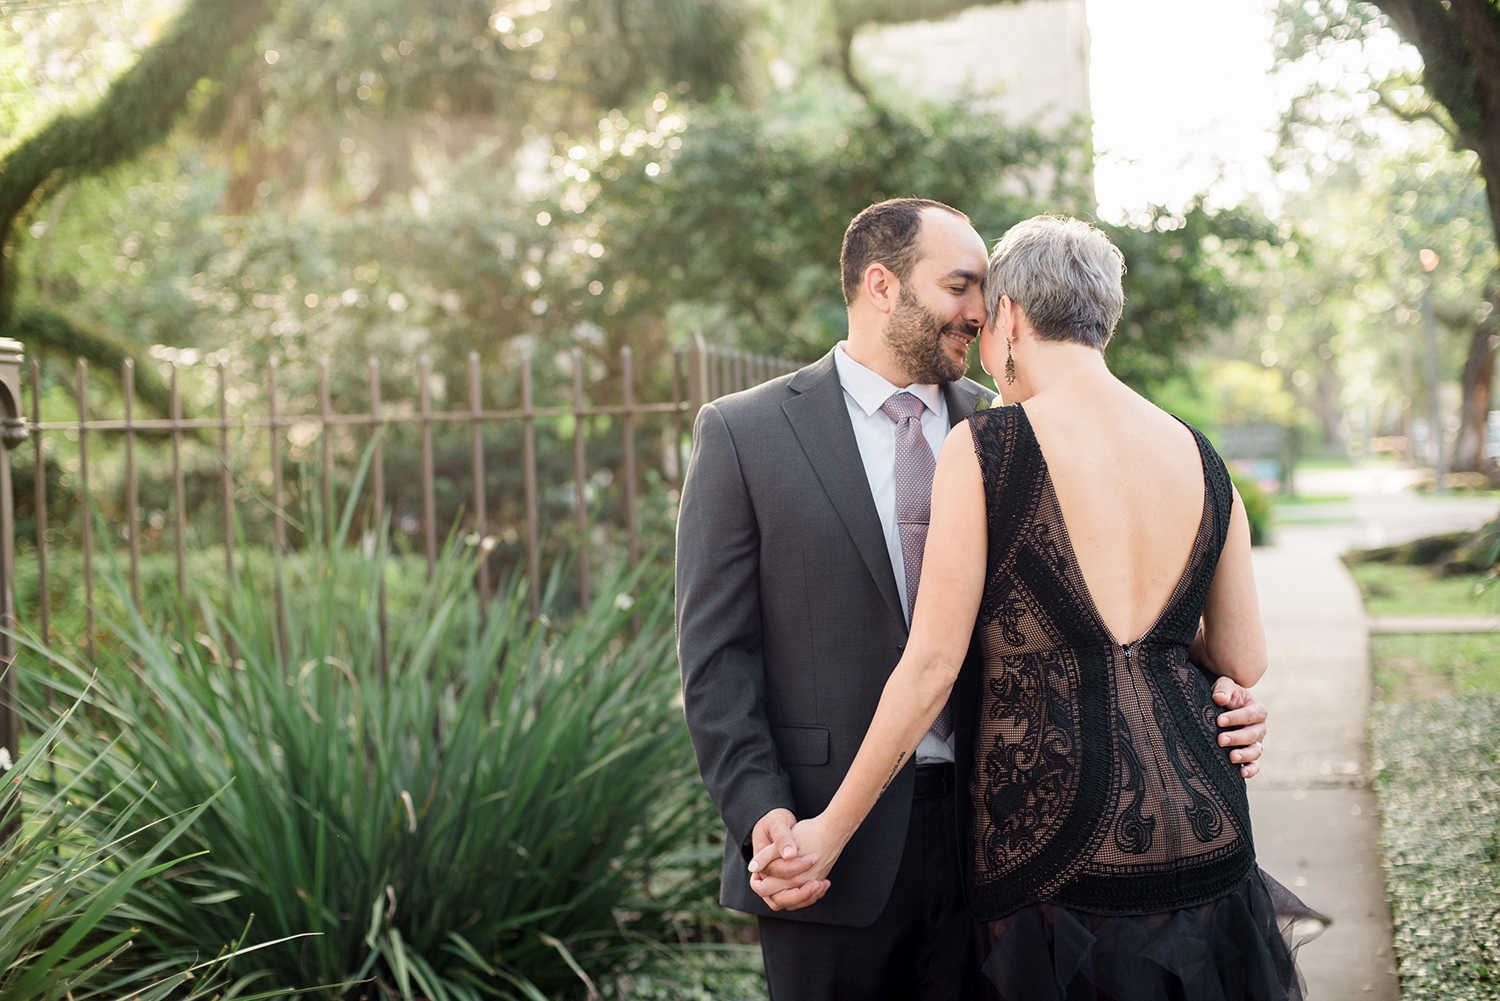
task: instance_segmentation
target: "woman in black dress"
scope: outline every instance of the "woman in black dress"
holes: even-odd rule
[[[1017,1001],[1096,998],[1268,1001],[1302,997],[1289,934],[1296,919],[1323,920],[1256,866],[1243,778],[1218,744],[1211,676],[1225,675],[1248,688],[1267,668],[1245,513],[1220,456],[1199,432],[1158,409],[1110,374],[1102,354],[1123,307],[1121,254],[1100,231],[1077,220],[1038,216],[1009,230],[991,257],[985,288],[990,320],[980,339],[981,359],[1008,405],[980,412],[953,430],[938,458],[920,587],[909,642],[850,771],[824,813],[798,824],[792,842],[813,864],[808,879],[828,877],[839,852],[947,701],[974,635],[982,653],[975,698],[953,700],[954,715],[969,715],[967,857],[971,900],[982,934],[984,971],[996,996]]]

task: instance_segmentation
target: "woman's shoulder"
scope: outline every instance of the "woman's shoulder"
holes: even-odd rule
[[[1223,468],[1227,476],[1227,468],[1224,460],[1216,448],[1208,434],[1192,423],[1169,411],[1164,411],[1190,433],[1197,446],[1206,466],[1210,468],[1210,472],[1216,472],[1219,468]]]
[[[1194,424],[1175,413],[1162,408],[1161,412],[1188,431],[1201,447],[1212,448],[1212,444],[1207,434]]]

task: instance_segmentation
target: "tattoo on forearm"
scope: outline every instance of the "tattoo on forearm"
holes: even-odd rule
[[[904,763],[908,753],[902,750],[898,755],[887,777],[881,787],[880,793],[885,792]]]

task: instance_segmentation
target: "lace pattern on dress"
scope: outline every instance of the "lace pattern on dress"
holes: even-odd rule
[[[1190,906],[1217,896],[1242,880],[1254,862],[1244,781],[1217,742],[1216,709],[1211,699],[1211,680],[1186,656],[1225,540],[1232,496],[1226,467],[1203,436],[1191,428],[1204,466],[1204,512],[1185,570],[1155,625],[1140,640],[1122,648],[1100,622],[1074,554],[1040,447],[1021,406],[981,411],[969,420],[986,492],[989,567],[977,622],[984,674],[970,794],[971,873],[978,918],[990,920],[1046,899],[1096,913],[1130,914]]]

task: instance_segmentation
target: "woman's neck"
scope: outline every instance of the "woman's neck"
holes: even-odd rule
[[[1075,342],[1036,340],[1032,341],[1026,359],[1016,358],[1017,366],[1024,369],[1025,399],[1037,396],[1091,394],[1120,383],[1109,370],[1101,351]]]

